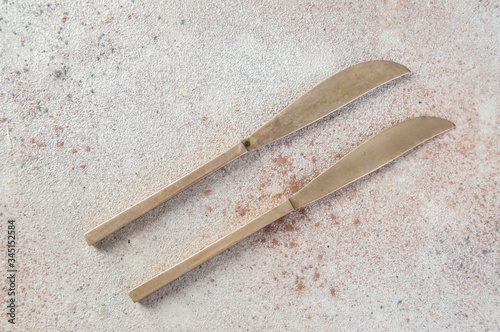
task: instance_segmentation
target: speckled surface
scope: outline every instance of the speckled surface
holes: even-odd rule
[[[386,1],[371,5],[339,1],[236,2],[178,1],[109,1],[94,5],[65,1],[47,4],[8,0],[0,4],[0,139],[2,172],[0,234],[2,240],[1,269],[6,272],[7,218],[17,221],[17,325],[8,324],[5,314],[0,316],[0,330],[25,331],[135,330],[144,331],[256,330],[498,330],[500,325],[499,167],[500,163],[499,94],[500,70],[500,10],[496,1]],[[83,233],[234,145],[315,84],[352,64],[373,59],[393,60],[408,66],[413,73],[374,91],[338,112],[292,135],[241,158],[167,202],[94,247],[87,247]],[[364,179],[287,216],[135,305],[127,291],[281,202],[360,143],[381,130],[404,119],[421,115],[441,116],[454,122],[457,128],[429,142]],[[7,281],[3,281],[1,298],[7,298]]]

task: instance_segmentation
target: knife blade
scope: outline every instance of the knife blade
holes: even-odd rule
[[[374,136],[349,153],[328,169],[314,179],[290,198],[281,204],[227,235],[188,258],[130,291],[129,295],[134,302],[136,302],[174,280],[254,233],[281,217],[312,202],[332,193],[345,186],[367,175],[383,166],[422,143],[456,126],[453,123],[444,119],[433,117],[418,117],[406,120],[389,128]]]
[[[251,151],[266,145],[278,139],[288,135],[333,112],[379,86],[409,73],[409,69],[402,65],[391,61],[377,60],[358,64],[344,70],[323,81],[285,108],[268,122],[247,138],[220,155],[178,180],[101,224],[84,234],[85,239],[88,245],[92,245],[120,229],[147,212],[237,158]]]

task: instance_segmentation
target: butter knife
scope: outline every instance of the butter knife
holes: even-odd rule
[[[291,212],[334,192],[347,185],[376,170],[427,140],[455,127],[453,123],[444,119],[433,117],[417,117],[406,120],[387,129],[374,136],[349,153],[328,169],[314,179],[290,198],[281,204],[227,235],[195,254],[132,290],[129,294],[132,300],[136,302],[174,280],[276,220]]]
[[[282,110],[268,122],[247,138],[220,155],[178,180],[101,224],[84,234],[85,239],[88,245],[92,245],[120,229],[147,212],[237,158],[253,150],[257,149],[292,133],[333,112],[379,86],[411,72],[405,66],[391,61],[377,60],[357,64],[342,71],[323,81]]]

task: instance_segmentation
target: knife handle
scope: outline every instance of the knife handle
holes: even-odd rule
[[[164,286],[200,265],[220,253],[276,220],[294,210],[294,208],[288,200],[274,208],[241,227],[228,234],[195,254],[158,275],[130,291],[129,294],[134,303],[148,295]]]
[[[173,183],[164,188],[96,227],[84,234],[85,239],[89,245],[92,245],[125,226],[155,207],[204,178],[213,172],[227,164],[233,160],[247,153],[247,151],[243,143],[240,142],[225,152]]]

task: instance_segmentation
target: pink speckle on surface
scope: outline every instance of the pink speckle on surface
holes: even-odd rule
[[[500,10],[496,1],[413,2],[394,0],[367,4],[349,1],[223,2],[200,1],[174,2],[137,1],[100,4],[57,3],[28,5],[10,1],[0,3],[0,81],[0,161],[3,166],[0,209],[1,269],[6,272],[7,219],[17,220],[17,320],[15,326],[0,316],[0,331],[62,330],[211,331],[453,330],[457,331],[498,330],[500,325],[499,231],[500,197],[500,88]],[[164,187],[239,142],[320,81],[356,63],[377,59],[393,60],[407,66],[412,73],[379,88],[329,116],[285,138],[239,158],[96,245],[88,247],[82,234]],[[424,115],[443,117],[455,123],[457,128],[430,141],[361,180],[280,219],[136,304],[129,299],[128,291],[286,200],[320,173],[371,136],[407,118]],[[6,279],[1,286],[2,298],[8,298]]]

